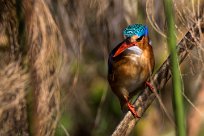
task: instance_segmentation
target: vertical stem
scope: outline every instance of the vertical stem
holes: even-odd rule
[[[163,0],[164,4],[164,8],[166,17],[168,30],[167,33],[167,39],[169,50],[169,51],[171,54],[171,62],[170,60],[171,66],[173,89],[173,101],[174,111],[176,126],[176,132],[177,136],[185,136],[186,134],[185,120],[184,109],[183,99],[182,95],[182,91],[181,74],[180,72],[178,58],[176,50],[176,45],[175,30],[174,26],[173,9],[172,0]]]

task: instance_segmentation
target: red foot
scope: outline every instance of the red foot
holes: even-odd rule
[[[154,91],[154,87],[148,82],[146,82],[145,85],[148,86],[151,91],[154,92],[153,89]]]
[[[137,112],[134,107],[133,105],[128,102],[127,103],[128,108],[133,115],[135,117],[140,118],[140,117],[137,113]]]

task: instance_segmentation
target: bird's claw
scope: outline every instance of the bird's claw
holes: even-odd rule
[[[151,82],[146,82],[145,85],[148,86],[151,91],[154,92],[154,87],[149,83]]]
[[[134,106],[128,102],[127,105],[129,110],[132,114],[133,116],[137,118],[142,118],[138,115],[137,111],[136,111]]]

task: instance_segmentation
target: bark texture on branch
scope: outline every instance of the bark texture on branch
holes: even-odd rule
[[[200,35],[200,31],[203,35],[204,31],[204,24],[201,24],[201,27],[196,26],[187,32],[183,39],[179,42],[177,47],[180,65],[187,56],[190,50],[191,51],[196,45],[195,38],[199,39]],[[154,84],[156,90],[161,90],[165,85],[170,78],[171,77],[170,64],[170,57],[167,58],[167,59],[162,65],[156,73],[152,78],[151,84]],[[116,128],[112,135],[113,136],[125,136],[129,135],[129,134],[139,120],[138,118],[134,118],[130,112],[128,112]],[[139,115],[142,116],[146,110],[151,104],[155,98],[155,96],[147,87],[138,97],[134,104]]]

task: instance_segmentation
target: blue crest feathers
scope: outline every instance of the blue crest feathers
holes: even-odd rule
[[[139,37],[144,35],[145,36],[149,35],[148,34],[148,30],[147,26],[140,24],[132,24],[134,25],[130,25],[123,30],[123,35],[127,37],[132,37],[130,36],[137,35]]]

